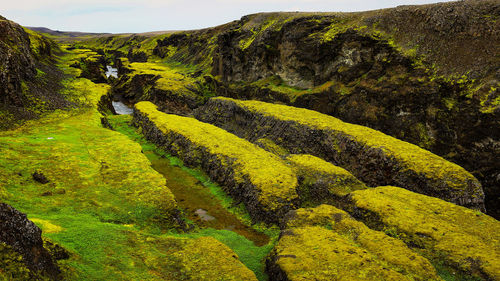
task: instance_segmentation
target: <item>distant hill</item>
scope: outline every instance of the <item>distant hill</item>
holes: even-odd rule
[[[110,35],[110,33],[92,33],[84,32],[68,31],[64,31],[54,30],[44,27],[25,27],[27,28],[34,31],[51,35],[55,36],[70,37],[94,36],[105,35]]]

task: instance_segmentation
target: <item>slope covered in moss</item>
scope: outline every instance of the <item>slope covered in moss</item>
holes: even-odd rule
[[[350,211],[355,217],[364,221],[371,227],[382,230],[390,235],[398,238],[418,249],[428,258],[436,260],[444,260],[445,264],[454,267],[460,271],[486,279],[497,280],[500,275],[500,223],[493,218],[478,212],[434,198],[410,192],[402,188],[388,186],[354,192],[349,195],[351,206]]]
[[[199,119],[224,128],[252,141],[264,136],[295,153],[308,153],[322,158],[347,169],[369,185],[395,184],[414,191],[437,197],[459,204],[484,210],[484,196],[480,183],[469,173],[459,166],[414,145],[399,140],[367,127],[346,123],[336,118],[310,110],[256,101],[243,101],[220,97],[210,99],[207,104],[196,110],[195,116]]]

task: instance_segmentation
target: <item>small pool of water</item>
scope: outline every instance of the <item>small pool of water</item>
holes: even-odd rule
[[[107,65],[107,70],[105,74],[108,79],[111,75],[111,77],[118,78],[118,73],[117,68],[113,68],[112,66]]]
[[[212,228],[220,230],[224,229],[233,231],[245,237],[259,247],[268,244],[270,239],[266,234],[259,232],[244,224],[233,214],[228,211],[220,204],[219,199],[215,197],[203,183],[181,168],[170,164],[170,160],[165,158],[153,159],[157,157],[148,157],[151,161],[152,167],[166,178],[168,187],[174,195],[180,208],[184,210],[187,217],[201,228]],[[145,152],[147,156],[148,153],[155,153],[153,152]]]
[[[129,107],[123,103],[119,101],[112,101],[112,105],[118,115],[129,115],[133,113],[133,109]]]

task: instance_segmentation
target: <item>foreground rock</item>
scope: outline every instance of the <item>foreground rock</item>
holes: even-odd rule
[[[19,278],[28,275],[32,278],[42,275],[52,279],[57,279],[61,272],[49,253],[43,246],[43,241],[41,237],[42,231],[34,223],[27,219],[27,216],[6,204],[0,202],[0,252],[2,261],[7,260],[12,260],[12,263],[7,261],[7,265],[11,265],[12,269],[17,271],[15,264],[19,265],[23,264],[32,272],[16,272],[13,277],[9,275],[12,272],[0,270],[0,278],[3,274],[7,274],[7,278]],[[22,261],[15,257],[18,255],[22,256]]]
[[[500,222],[484,214],[431,197],[411,192],[401,188],[388,186],[371,189],[354,191],[350,196],[350,212],[353,216],[362,220],[372,228],[382,230],[391,235],[398,237],[413,247],[418,248],[427,258],[435,260],[444,260],[446,264],[468,275],[473,275],[488,280],[500,280]]]
[[[322,158],[348,170],[368,185],[374,186],[391,184],[404,187],[416,192],[440,198],[461,205],[484,211],[484,194],[480,184],[472,175],[459,166],[414,145],[399,140],[369,128],[343,122],[338,119],[310,110],[256,101],[242,101],[219,97],[210,99],[208,103],[195,111],[195,115],[199,120],[214,124],[249,140],[254,141],[264,136],[293,153],[308,153]]]
[[[133,122],[142,129],[145,136],[150,140],[166,150],[181,158],[189,166],[199,166],[208,173],[211,179],[225,187],[227,192],[244,203],[254,219],[267,222],[277,222],[284,214],[297,205],[299,199],[296,192],[297,184],[297,179],[291,168],[286,165],[276,156],[251,143],[212,125],[201,122],[193,118],[167,114],[158,111],[156,106],[149,102],[139,102],[135,107]]]
[[[313,209],[300,209],[290,212],[283,226],[286,230],[282,231],[279,242],[271,253],[267,263],[267,268],[272,280],[432,280],[440,280],[430,262],[418,254],[409,249],[403,242],[390,237],[379,231],[370,230],[366,225],[351,218],[347,213],[329,205],[322,205]]]

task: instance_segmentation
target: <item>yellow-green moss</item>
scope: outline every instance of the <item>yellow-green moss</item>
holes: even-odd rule
[[[407,279],[414,280],[439,280],[437,273],[428,260],[409,249],[403,242],[388,236],[381,232],[372,230],[362,223],[353,219],[349,214],[330,205],[321,205],[314,208],[303,208],[293,211],[291,217],[286,223],[286,228],[290,229],[307,228],[317,226],[323,227],[333,232],[347,242],[364,250],[364,253],[373,256],[375,260],[379,260],[389,268],[405,275]],[[346,255],[346,253],[336,253],[342,255]]]
[[[271,140],[267,138],[259,138],[255,143],[267,151],[277,155],[279,156],[283,156],[289,154],[289,151],[284,148],[283,147],[278,145],[274,142]]]
[[[494,280],[500,280],[500,222],[484,214],[435,198],[411,192],[401,188],[388,186],[371,189],[355,191],[351,196],[353,207],[365,211],[366,221],[374,225],[381,224],[385,231],[404,240],[409,243],[423,248],[423,253],[431,258],[443,260],[461,270],[481,276],[481,271]]]
[[[340,230],[331,230],[318,226],[308,226],[290,229],[281,237],[272,254],[277,258],[276,265],[286,273],[288,280],[412,280],[440,280],[431,264],[426,260],[410,250],[401,242],[387,236],[382,233],[369,230],[366,226],[360,227],[353,222],[354,226],[347,224],[340,226]]]
[[[260,202],[269,211],[277,210],[286,205],[290,205],[290,202],[298,197],[295,189],[297,185],[297,180],[295,175],[290,168],[283,163],[278,157],[270,153],[251,143],[210,124],[204,123],[192,118],[166,114],[158,111],[156,106],[149,102],[140,102],[135,105],[135,109],[148,117],[164,134],[168,134],[172,133],[184,136],[201,149],[206,149],[211,155],[217,155],[222,163],[233,162],[231,165],[235,172],[234,177],[237,183],[242,183],[247,178],[257,190]],[[199,153],[194,150],[189,153]]]
[[[238,256],[229,248],[214,238],[210,237],[199,237],[201,238],[188,240],[186,244],[181,251],[174,253],[171,257],[177,260],[181,273],[189,277],[189,280],[204,280],[208,281],[217,280],[239,280],[243,281],[252,280],[257,280],[255,274],[242,264],[239,260]]]
[[[292,166],[297,175],[305,178],[305,184],[313,186],[318,185],[324,185],[327,190],[327,195],[321,191],[316,191],[308,190],[312,193],[319,193],[316,195],[325,200],[332,196],[336,196],[340,197],[345,195],[354,190],[363,189],[367,187],[348,171],[322,159],[308,154],[291,154],[286,159]]]
[[[315,111],[283,105],[267,103],[253,100],[245,101],[238,100],[222,97],[213,98],[215,99],[233,103],[254,113],[274,118],[285,121],[291,121],[311,128],[343,134],[368,147],[381,149],[389,156],[394,158],[406,168],[433,181],[441,181],[445,183],[448,188],[465,191],[471,183],[475,186],[477,193],[482,193],[481,186],[475,178],[461,167],[417,146],[397,139],[367,127],[344,122],[336,118]]]

